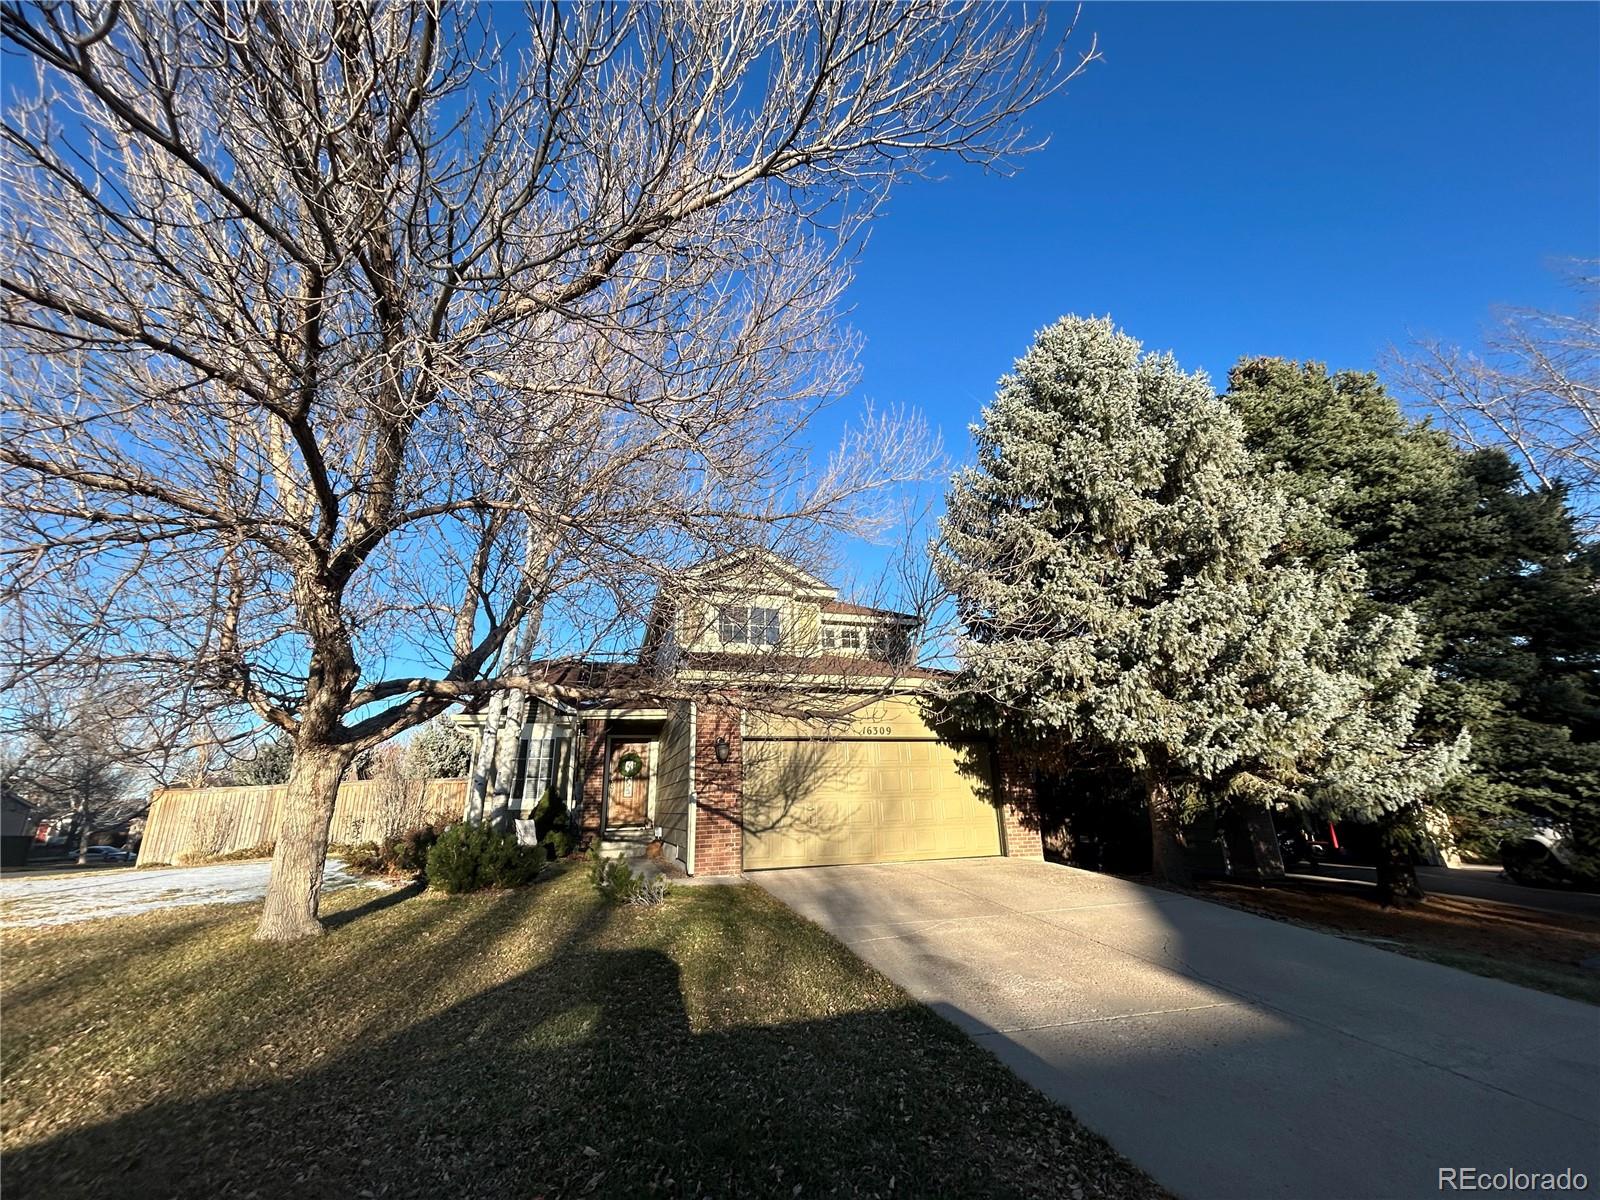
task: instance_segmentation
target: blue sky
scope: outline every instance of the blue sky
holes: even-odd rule
[[[917,405],[940,427],[953,454],[968,454],[967,427],[1035,330],[1065,312],[1109,314],[1150,348],[1172,349],[1187,368],[1204,367],[1221,387],[1228,364],[1246,353],[1320,359],[1336,367],[1371,368],[1383,347],[1413,329],[1470,342],[1493,304],[1559,304],[1562,292],[1546,266],[1551,257],[1600,255],[1600,6],[1515,4],[1170,5],[1089,3],[1078,33],[1098,32],[1104,59],[1036,114],[1031,125],[1052,141],[1007,179],[952,165],[942,182],[910,185],[892,198],[860,265],[851,321],[866,339],[860,397]],[[1060,5],[1052,16],[1064,25],[1072,10]]]

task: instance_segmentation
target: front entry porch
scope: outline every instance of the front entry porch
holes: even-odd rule
[[[602,856],[635,859],[646,858],[657,838],[657,795],[656,782],[660,743],[660,726],[646,731],[642,722],[627,722],[607,733],[605,741],[606,768],[600,801],[602,814],[600,846]]]
[[[686,868],[690,777],[684,750],[690,721],[687,704],[675,709],[621,709],[584,714],[582,775],[575,815],[580,833],[609,857],[643,858],[651,854]]]

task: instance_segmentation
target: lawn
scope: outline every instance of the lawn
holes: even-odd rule
[[[314,944],[285,949],[249,941],[256,905],[198,908],[4,934],[3,1144],[5,1190],[33,1196],[359,1196],[922,1195],[1153,1197],[1163,1193],[1101,1140],[819,930],[753,887],[681,888],[659,909],[604,906],[580,869],[564,869],[521,892],[470,897],[352,891],[329,898],[331,932]]]

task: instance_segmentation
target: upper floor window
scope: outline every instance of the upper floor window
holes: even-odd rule
[[[909,659],[910,648],[909,641],[904,630],[896,627],[877,627],[869,630],[867,642],[869,656],[875,660],[893,663],[902,663]]]
[[[754,606],[723,606],[719,611],[719,637],[724,644],[735,644],[778,645],[781,634],[779,611],[777,608]]]
[[[780,629],[779,610],[775,608],[751,607],[750,613],[751,641],[758,644],[777,645],[780,640]]]
[[[719,636],[722,643],[746,643],[749,639],[749,609],[742,606],[724,606],[719,611]]]
[[[822,627],[822,644],[824,649],[860,650],[861,646],[861,630],[857,627],[833,623],[825,623]]]

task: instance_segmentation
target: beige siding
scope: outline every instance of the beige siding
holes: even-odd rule
[[[683,651],[744,654],[768,653],[807,654],[816,652],[819,627],[817,601],[807,597],[797,597],[777,592],[754,591],[729,594],[725,600],[694,607],[695,612],[686,615],[680,627],[679,642]],[[719,614],[724,604],[740,607],[760,607],[777,609],[781,643],[776,648],[763,644],[721,642]]]
[[[821,648],[821,629],[819,608],[815,602],[800,601],[793,604],[786,615],[789,623],[784,629],[785,649],[795,654],[816,654]]]
[[[989,790],[986,747],[908,740],[747,741],[745,747],[743,866],[751,869],[993,856],[1001,853],[998,813],[984,797]]]
[[[141,864],[178,862],[183,857],[199,857],[270,845],[275,838],[279,814],[288,788],[280,786],[197,789],[158,789],[153,798],[138,856]],[[369,841],[432,820],[456,821],[462,818],[466,793],[466,779],[435,779],[411,784],[405,797],[394,795],[386,781],[355,781],[341,784],[330,831],[330,843],[337,845]]]
[[[689,839],[690,770],[691,756],[691,724],[689,703],[681,702],[671,708],[660,733],[656,783],[656,825],[660,827],[662,840],[670,847],[675,847],[679,862],[686,858]]]
[[[743,866],[747,869],[988,856],[1003,852],[988,753],[984,744],[939,737],[915,698],[887,697],[862,707],[844,720],[826,724],[750,713],[744,739]]]

